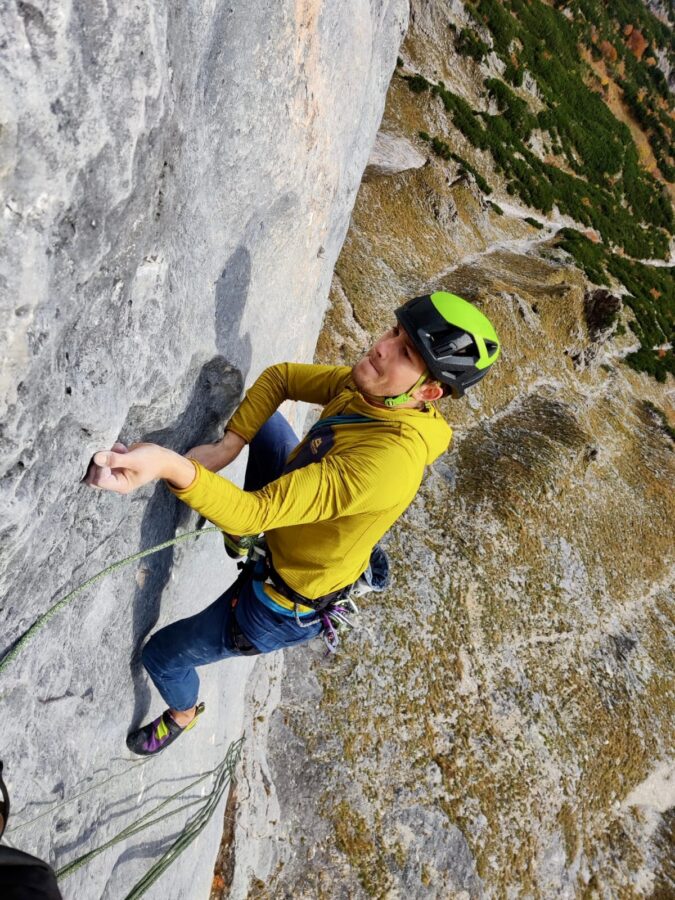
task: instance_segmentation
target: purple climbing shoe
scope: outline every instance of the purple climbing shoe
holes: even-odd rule
[[[180,735],[194,727],[198,718],[205,709],[205,704],[201,701],[196,707],[196,712],[194,717],[188,725],[184,727],[179,726],[173,719],[167,709],[156,719],[128,735],[126,741],[127,747],[134,753],[140,755],[153,755],[164,749],[177,739]]]

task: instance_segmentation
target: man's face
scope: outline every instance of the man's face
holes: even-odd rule
[[[426,370],[425,363],[400,325],[396,324],[376,341],[370,351],[352,368],[352,377],[360,392],[378,397],[397,396],[409,390]]]

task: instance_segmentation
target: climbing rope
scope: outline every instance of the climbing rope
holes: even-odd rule
[[[172,845],[136,884],[124,900],[136,900],[143,895],[146,891],[205,828],[224,794],[225,790],[234,780],[234,773],[240,757],[244,738],[242,737],[228,747],[228,752],[217,773],[211,793],[202,807],[198,810]]]
[[[57,879],[64,879],[112,846],[201,802],[201,798],[193,799],[169,811],[165,808],[209,777],[214,776],[214,784],[206,800],[190,820],[172,845],[135,885],[124,900],[136,900],[141,897],[208,824],[226,789],[234,779],[234,772],[240,757],[244,737],[230,744],[226,756],[216,768],[199,777],[164,800],[102,845],[71,861],[56,872]],[[54,604],[32,624],[0,661],[0,675],[43,627],[59,612],[67,606],[81,593],[108,575],[138,560],[191,538],[195,538],[208,533],[221,532],[220,528],[210,527],[187,532],[152,547],[129,556],[107,567],[74,589]],[[87,789],[66,802],[71,802],[121,776],[148,761],[144,760]],[[51,813],[51,809],[12,829],[12,833]]]
[[[132,769],[146,765],[151,761],[149,756],[137,762],[130,764],[123,769],[94,784],[66,799],[61,799],[55,800],[49,803],[48,809],[30,819],[15,825],[8,829],[7,834],[14,842],[14,836],[16,832],[33,824],[43,818],[52,814],[56,808],[62,809],[65,806],[74,802],[91,793],[99,790],[109,783],[129,774]],[[16,815],[20,815],[25,811],[25,807],[17,813],[13,814],[12,821],[14,821]]]
[[[201,798],[191,800],[167,812],[165,808],[209,777],[214,776],[214,784],[206,800],[188,822],[176,840],[136,884],[124,900],[138,900],[147,890],[207,826],[227,787],[234,779],[234,771],[239,760],[244,737],[229,745],[226,756],[220,764],[170,796],[100,846],[71,861],[55,872],[57,879],[63,880],[109,848],[201,802]],[[64,596],[39,617],[0,660],[0,675],[43,627],[57,614],[71,603],[78,595],[104,578],[136,561],[186,540],[222,530],[214,526],[190,531],[118,561],[102,570]],[[355,626],[346,613],[358,611],[353,601],[347,600],[345,606],[339,606],[323,615],[323,625],[328,634],[325,639],[330,652],[336,652],[338,641],[337,629],[342,625]],[[82,792],[67,802],[77,799],[125,773],[121,772]],[[48,810],[15,828],[12,832],[31,824],[52,811]],[[144,765],[145,761],[135,765]]]
[[[223,796],[226,788],[234,781],[234,773],[240,757],[244,737],[230,744],[225,757],[217,767],[202,775],[161,802],[106,842],[63,866],[55,873],[58,880],[63,880],[111,847],[160,822],[164,823],[166,819],[200,803],[202,798],[194,799],[180,805],[174,809],[166,810],[168,806],[209,777],[214,776],[213,787],[201,807],[188,822],[178,838],[134,886],[124,900],[138,900],[148,889],[205,828]]]
[[[211,527],[187,532],[150,548],[120,560],[101,571],[80,585],[57,602],[41,615],[17,641],[10,651],[6,653],[0,661],[0,675],[23,649],[28,642],[59,612],[68,605],[81,593],[108,575],[138,560],[167,548],[180,542],[209,533],[222,531],[216,527]]]

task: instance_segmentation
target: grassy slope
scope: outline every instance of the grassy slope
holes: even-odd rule
[[[630,325],[642,347],[626,359],[629,364],[665,382],[667,372],[675,373],[674,351],[654,349],[673,342],[675,330],[675,293],[672,268],[644,265],[639,259],[666,259],[675,229],[671,201],[662,181],[675,181],[673,153],[673,120],[667,110],[672,98],[655,58],[656,49],[671,51],[673,38],[670,30],[645,10],[641,3],[624,0],[607,7],[598,0],[576,0],[558,4],[559,10],[538,0],[478,0],[467,5],[476,26],[455,31],[455,49],[481,64],[492,50],[505,66],[502,77],[483,78],[484,99],[498,109],[494,114],[475,108],[441,81],[433,84],[420,75],[406,76],[411,90],[420,95],[430,92],[440,100],[450,120],[476,150],[491,156],[494,169],[506,182],[506,190],[527,205],[548,214],[554,206],[590,231],[593,241],[582,230],[566,229],[560,235],[563,248],[571,253],[593,283],[610,285],[614,279],[628,291],[625,300],[635,315]],[[661,180],[643,168],[629,128],[612,114],[604,99],[607,88],[583,57],[604,58],[605,67],[623,92],[624,104],[647,136]],[[649,42],[639,61],[629,47],[625,32],[631,26]],[[440,157],[461,161],[440,138],[421,133]],[[536,83],[540,107],[535,113],[529,93],[523,89],[526,72]],[[485,194],[492,192],[484,177],[477,182]],[[532,149],[535,134],[544,155]]]

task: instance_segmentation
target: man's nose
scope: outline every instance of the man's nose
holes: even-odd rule
[[[384,357],[390,352],[391,348],[391,344],[396,338],[382,338],[376,343],[375,348],[379,357]]]

